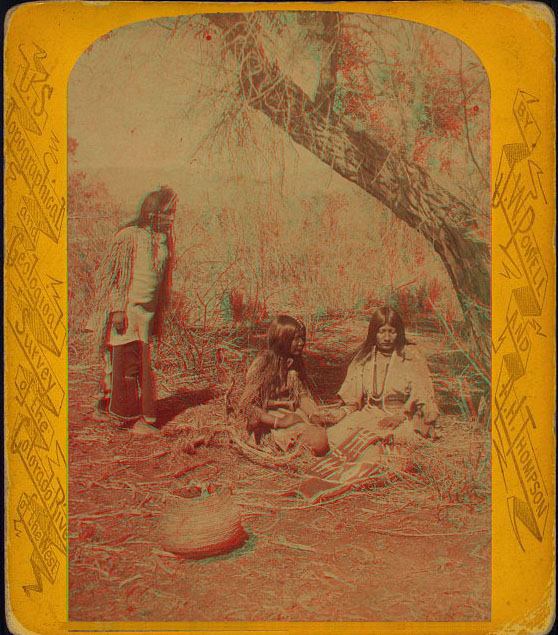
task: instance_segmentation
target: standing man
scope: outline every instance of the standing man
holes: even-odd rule
[[[163,316],[170,296],[174,238],[172,231],[177,198],[173,190],[164,186],[146,195],[142,202],[137,217],[117,231],[97,273],[97,290],[94,313],[88,325],[95,335],[98,350],[102,354],[104,365],[103,381],[93,418],[98,420],[112,417],[123,422],[133,422],[132,432],[139,434],[157,434],[154,386],[149,342],[152,336],[159,334]]]

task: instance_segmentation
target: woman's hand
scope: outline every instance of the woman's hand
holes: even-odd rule
[[[334,425],[347,415],[344,409],[336,408],[338,409],[329,409],[322,412],[314,413],[310,415],[309,419],[312,424],[321,426],[326,427]]]
[[[276,422],[276,428],[281,429],[288,428],[292,426],[302,422],[304,420],[299,415],[293,412],[282,416],[277,418]]]
[[[346,414],[350,414],[355,411],[360,409],[360,405],[356,402],[350,403],[345,403],[342,398],[334,402],[329,406],[332,410],[339,409],[344,410]]]
[[[289,400],[283,399],[273,400],[271,399],[267,401],[267,408],[273,409],[278,408],[282,408],[288,410],[294,411],[296,409],[294,400]]]
[[[347,415],[352,413],[360,409],[360,407],[358,403],[348,403],[350,404],[345,404],[342,408],[345,412]]]
[[[309,417],[310,423],[320,426],[325,426],[330,423],[331,417],[328,418],[327,414],[323,413],[312,413]]]
[[[382,429],[393,429],[397,427],[407,418],[403,416],[389,416],[382,419],[378,422],[378,427]]]
[[[111,324],[115,329],[117,333],[122,334],[126,331],[127,325],[127,320],[125,312],[121,311],[116,311],[111,314]]]

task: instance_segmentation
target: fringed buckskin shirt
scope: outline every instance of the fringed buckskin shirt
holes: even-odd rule
[[[129,226],[121,229],[116,233],[108,252],[100,266],[98,274],[98,287],[94,312],[88,323],[88,330],[94,331],[97,347],[101,350],[105,345],[116,346],[135,341],[148,342],[151,334],[155,313],[157,309],[159,292],[168,261],[168,250],[165,234],[154,234],[150,229],[136,226]],[[117,311],[125,312],[127,320],[126,332],[119,334],[113,329],[107,332],[110,314]]]

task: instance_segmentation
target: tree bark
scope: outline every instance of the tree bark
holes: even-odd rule
[[[324,91],[317,91],[322,101],[315,103],[274,64],[269,62],[252,26],[243,14],[216,14],[207,15],[208,19],[223,31],[225,50],[230,52],[240,64],[239,79],[242,96],[250,106],[263,113],[293,139],[345,178],[359,186],[385,205],[399,218],[418,231],[430,242],[446,268],[456,291],[466,320],[476,344],[479,365],[487,372],[490,368],[490,247],[475,237],[478,213],[434,181],[425,170],[382,145],[368,134],[354,129],[346,118],[324,113],[323,104]]]
[[[328,119],[333,113],[334,104],[336,89],[336,81],[338,50],[338,44],[341,24],[340,19],[340,15],[336,12],[321,12],[319,15],[321,19],[321,30],[320,35],[323,45],[324,55],[321,62],[319,80],[313,102],[316,108]]]

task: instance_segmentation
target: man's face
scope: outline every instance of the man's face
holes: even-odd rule
[[[158,215],[155,219],[155,230],[161,232],[168,232],[172,227],[174,220],[176,205],[175,203],[172,207],[165,210],[160,211]]]

